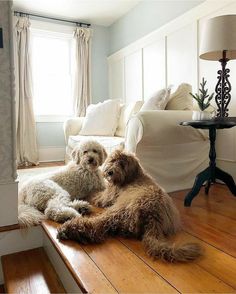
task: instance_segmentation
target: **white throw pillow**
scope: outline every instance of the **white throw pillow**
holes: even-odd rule
[[[193,100],[191,94],[190,96],[190,92],[192,92],[192,87],[191,85],[186,83],[181,83],[183,84],[180,84],[176,91],[172,94],[170,95],[170,99],[166,106],[166,109],[169,110],[192,110],[193,108]]]
[[[117,128],[115,134],[115,136],[123,137],[125,136],[125,132],[126,126],[128,122],[132,115],[136,114],[140,109],[143,104],[143,102],[141,101],[136,101],[134,102],[129,102],[131,103],[121,105],[120,116]]]
[[[170,96],[170,88],[166,88],[168,89],[164,89],[160,90],[152,95],[143,105],[140,110],[140,111],[155,110],[164,110],[169,100]]]
[[[83,122],[82,128],[78,135],[82,135],[89,136],[87,135],[110,136],[114,136],[118,123],[120,112],[120,100],[107,100],[97,104],[93,104],[89,105],[86,111],[86,116]]]

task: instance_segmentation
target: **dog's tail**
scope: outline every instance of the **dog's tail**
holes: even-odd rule
[[[28,227],[40,224],[45,218],[45,215],[35,208],[29,205],[25,204],[20,204],[18,207],[18,221],[20,226],[23,227]]]
[[[147,226],[142,240],[147,253],[152,257],[155,258],[164,260],[168,262],[188,262],[192,261],[196,259],[202,255],[202,249],[199,243],[188,243],[177,245],[170,242],[163,237],[157,236],[158,231],[160,232],[160,230],[155,230],[155,225],[151,224],[150,226]]]

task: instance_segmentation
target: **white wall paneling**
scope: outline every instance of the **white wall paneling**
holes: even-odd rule
[[[143,82],[144,100],[148,99],[156,90],[163,88],[166,86],[166,67],[165,44],[165,38],[163,38],[150,45],[143,48]]]
[[[142,49],[138,50],[138,51],[131,54],[127,56],[125,56],[125,101],[128,102],[140,100],[142,100],[143,95],[142,74]]]
[[[185,82],[191,84],[194,92],[197,90],[198,73],[197,72],[198,53],[197,40],[197,21],[196,21],[174,32],[167,36],[167,84],[173,84],[175,89],[180,83]]]
[[[109,64],[109,86],[110,98],[113,99],[119,99],[124,100],[125,96],[124,81],[124,59],[125,58],[121,59]]]
[[[108,62],[111,69],[113,64],[118,61],[125,63],[123,76],[125,81],[125,97],[127,101],[137,100],[141,98],[146,99],[155,89],[159,89],[168,84],[174,84],[175,88],[182,82],[190,83],[193,87],[193,92],[197,91],[200,82],[203,76],[207,79],[209,91],[214,91],[217,80],[217,71],[220,67],[219,62],[209,61],[203,61],[198,58],[202,26],[205,20],[211,17],[227,14],[236,14],[236,1],[232,0],[226,1],[216,1],[208,0],[150,34],[142,38],[108,57]],[[228,170],[232,170],[232,164],[234,163],[235,167],[233,175],[236,179],[236,127],[235,129],[219,131],[217,138],[217,154],[219,162],[228,162],[231,166]],[[236,78],[236,60],[232,60],[227,64],[231,71],[230,80],[232,84],[232,99],[230,105],[230,116],[236,116],[236,84],[233,83]],[[115,91],[120,91],[118,86],[113,89],[110,83],[112,96],[116,97]]]

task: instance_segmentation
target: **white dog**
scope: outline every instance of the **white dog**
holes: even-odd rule
[[[105,184],[99,168],[103,163],[107,156],[105,149],[96,141],[84,141],[72,151],[72,161],[65,167],[58,171],[58,172],[36,177],[24,184],[19,192],[20,200],[18,221],[21,226],[29,226],[39,224],[45,217],[58,222],[63,222],[74,217],[89,213],[91,208],[90,204],[86,201],[94,193],[105,189]]]

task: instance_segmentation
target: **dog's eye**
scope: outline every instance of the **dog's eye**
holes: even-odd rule
[[[94,154],[95,153],[98,153],[97,150],[93,149]]]
[[[84,151],[84,154],[88,153],[88,151]]]

